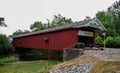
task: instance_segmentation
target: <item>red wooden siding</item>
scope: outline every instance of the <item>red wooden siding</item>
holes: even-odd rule
[[[69,47],[70,48],[74,46],[72,45],[78,42],[78,38],[76,29],[71,29],[73,30],[66,30],[54,32],[49,33],[39,34],[33,36],[29,36],[18,38],[14,38],[14,39],[13,43],[14,47],[18,47],[29,48],[35,48],[42,49],[57,50],[63,50],[65,48]],[[48,43],[44,41],[46,40],[44,39],[47,39],[48,37]]]

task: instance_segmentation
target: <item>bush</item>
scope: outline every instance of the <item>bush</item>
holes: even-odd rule
[[[85,44],[83,43],[76,43],[74,46],[74,48],[81,48],[85,47]]]
[[[23,61],[27,61],[40,60],[48,60],[48,53],[49,51],[47,50],[33,49],[28,49],[22,48],[20,49],[24,49],[20,51],[20,50],[18,51],[22,53],[18,53],[19,57],[19,60]],[[51,60],[62,60],[63,56],[62,58],[62,52],[58,51],[50,51],[50,57]]]
[[[115,44],[113,45],[117,48],[120,48],[120,37],[116,37],[114,38]]]
[[[109,36],[109,37],[106,38],[105,42],[107,47],[114,47],[115,42],[113,38]]]
[[[39,60],[43,59],[41,60],[47,60],[48,58],[47,59],[48,55],[48,51],[47,50],[33,49],[28,49],[22,48],[20,49],[24,49],[18,52],[21,52],[17,55],[19,55],[19,60],[24,61],[28,61]]]
[[[103,41],[102,37],[98,36],[97,36],[95,40],[96,40],[96,43],[95,44],[99,46],[103,46]]]
[[[116,48],[120,48],[120,37],[116,37],[112,38],[113,37],[107,37],[105,41],[107,47],[111,47],[114,48],[112,47]]]
[[[9,49],[10,49],[10,45],[8,37],[5,35],[0,35],[0,54],[4,54],[8,53]]]
[[[0,59],[0,66],[2,66],[8,63],[12,63],[18,61],[19,59],[18,58],[14,56],[9,56],[11,57],[7,57]]]

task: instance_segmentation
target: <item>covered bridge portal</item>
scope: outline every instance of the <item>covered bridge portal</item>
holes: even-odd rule
[[[98,30],[105,30],[105,27],[100,23],[98,19],[92,19],[88,20],[77,22],[70,24],[68,24],[66,25],[53,28],[51,28],[35,32],[33,32],[29,33],[16,36],[13,36],[13,45],[15,48],[19,47],[23,48],[27,48],[44,49],[51,51],[52,50],[59,51],[63,51],[64,48],[72,48],[75,43],[82,42],[86,44],[91,43],[89,44],[94,44],[95,42],[95,31]]]

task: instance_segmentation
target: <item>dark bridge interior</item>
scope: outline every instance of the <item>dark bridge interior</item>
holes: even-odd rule
[[[94,43],[94,38],[92,37],[82,36],[78,36],[78,42],[85,43],[85,46],[89,46],[89,47],[94,44],[93,41]]]

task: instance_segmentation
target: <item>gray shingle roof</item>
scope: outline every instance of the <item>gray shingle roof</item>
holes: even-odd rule
[[[50,32],[61,30],[73,28],[77,28],[77,26],[82,27],[83,27],[90,22],[94,20],[98,20],[96,19],[89,19],[91,20],[86,20],[73,23],[69,24],[68,24],[61,26],[56,27],[47,29],[34,32],[32,32],[25,34],[18,35],[14,35],[13,38],[17,38],[26,36],[38,34]],[[103,26],[102,26],[103,28],[105,27]]]

